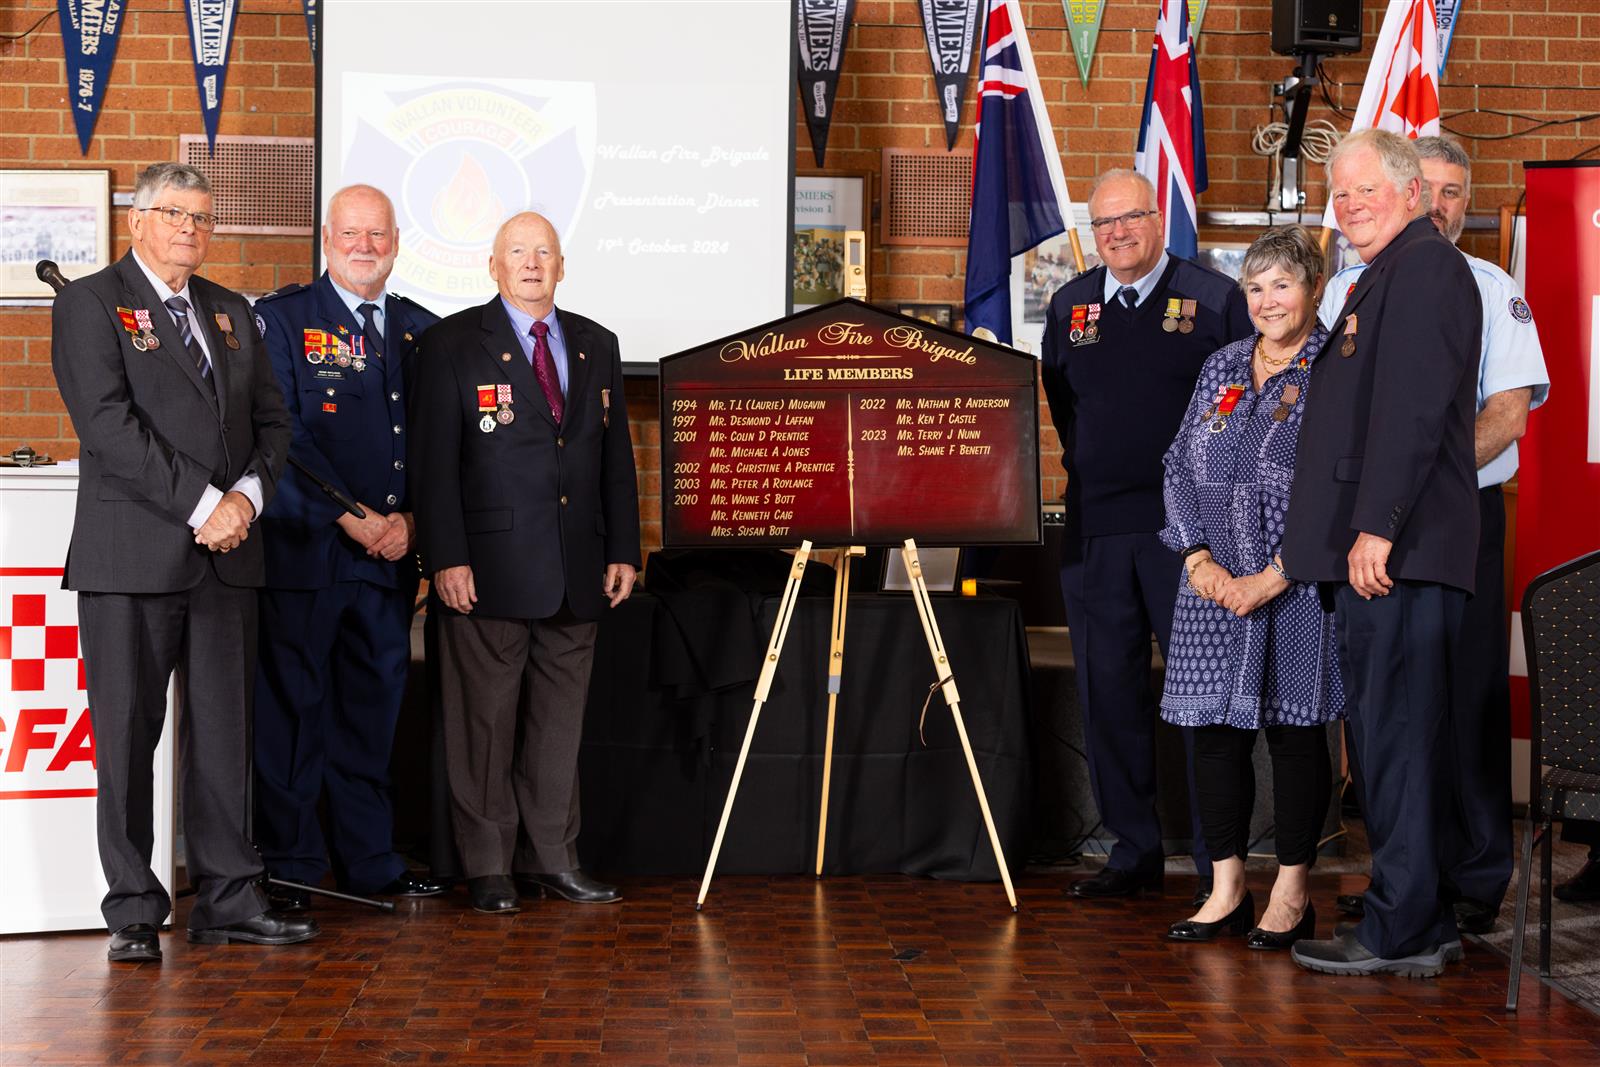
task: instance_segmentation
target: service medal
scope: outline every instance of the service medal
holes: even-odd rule
[[[150,312],[146,309],[137,309],[133,313],[140,332],[140,338],[144,343],[144,350],[154,351],[160,348],[160,341],[156,334]]]
[[[361,372],[365,370],[367,365],[365,359],[356,358],[351,361],[354,371]]]
[[[489,414],[484,414],[478,423],[480,431],[487,433],[493,432],[496,427],[496,421],[493,415]]]
[[[1220,433],[1225,429],[1227,420],[1236,407],[1245,390],[1245,385],[1229,384],[1219,388],[1218,398],[1213,412],[1214,416],[1208,428],[1209,432]]]
[[[1182,302],[1179,298],[1168,298],[1161,327],[1164,332],[1170,333],[1180,329],[1179,318],[1181,314]]]
[[[495,402],[498,408],[494,416],[500,425],[508,425],[514,421],[515,415],[511,408],[512,398],[511,385],[507,383],[500,383],[495,386]]]
[[[1195,316],[1197,312],[1197,300],[1183,300],[1181,306],[1181,316],[1177,326],[1178,331],[1185,334],[1192,333],[1195,328]]]
[[[509,407],[505,407],[498,410],[495,414],[494,419],[501,425],[510,425],[514,420],[515,416],[513,411]]]
[[[1357,315],[1351,314],[1346,320],[1343,341],[1340,348],[1341,357],[1349,358],[1356,353]]]

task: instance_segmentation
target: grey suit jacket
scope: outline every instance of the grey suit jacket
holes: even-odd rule
[[[237,549],[220,555],[196,543],[188,521],[209,483],[226,492],[248,470],[260,477],[264,504],[270,500],[288,450],[291,423],[248,305],[238,294],[195,276],[189,290],[212,359],[214,390],[204,381],[182,342],[181,333],[130,252],[114,265],[68,285],[54,300],[51,364],[81,445],[80,485],[63,587],[80,591],[126,593],[170,593],[194,587],[211,566],[222,581],[233,586],[260,586],[265,578],[258,525]],[[154,350],[138,351],[118,311],[148,311],[160,344]],[[229,347],[219,318],[225,316],[238,347]]]

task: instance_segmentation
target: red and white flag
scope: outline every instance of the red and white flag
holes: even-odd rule
[[[1435,0],[1390,0],[1364,83],[1351,131],[1373,128],[1385,129],[1410,138],[1440,134],[1440,112],[1438,86],[1439,54]],[[1323,222],[1325,228],[1337,228],[1330,203]]]

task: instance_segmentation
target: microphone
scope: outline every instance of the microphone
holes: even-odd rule
[[[68,281],[61,272],[57,264],[53,260],[43,259],[36,264],[36,274],[39,279],[51,286],[54,292],[59,293],[66,285]]]

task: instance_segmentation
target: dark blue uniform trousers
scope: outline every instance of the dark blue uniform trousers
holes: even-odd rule
[[[1151,532],[1068,537],[1062,567],[1063,597],[1074,655],[1076,682],[1086,742],[1092,790],[1104,827],[1118,838],[1107,863],[1114,869],[1148,872],[1161,870],[1164,852],[1157,804],[1156,759],[1157,696],[1152,689],[1150,637],[1153,631],[1164,657],[1167,653],[1182,561]],[[1205,850],[1193,780],[1193,734],[1184,727],[1194,856],[1198,873],[1209,876],[1212,866]]]
[[[1348,585],[1337,585],[1334,595],[1339,630],[1340,660],[1348,699],[1350,735],[1361,770],[1364,811],[1371,855],[1371,883],[1365,896],[1365,915],[1355,932],[1362,945],[1382,958],[1398,958],[1459,937],[1442,882],[1456,818],[1454,796],[1453,663],[1466,592],[1435,584],[1397,581],[1387,596],[1364,600]]]
[[[260,664],[256,680],[255,719],[256,839],[268,869],[276,877],[315,884],[327,873],[329,844],[340,883],[357,892],[368,892],[388,884],[406,869],[393,850],[389,767],[392,743],[410,660],[409,632],[413,603],[410,588],[390,589],[359,581],[346,581],[318,590],[263,590],[260,599]],[[330,841],[325,841],[318,813],[319,796],[325,788]]]
[[[1504,591],[1505,510],[1500,486],[1480,489],[1480,537],[1474,593],[1463,607],[1455,668],[1454,748],[1459,819],[1451,826],[1460,832],[1450,849],[1451,862],[1445,880],[1458,894],[1498,909],[1503,902],[1513,867],[1510,731],[1509,642]]]

